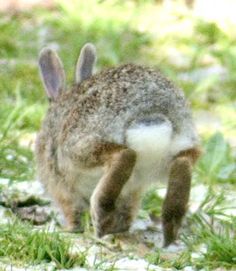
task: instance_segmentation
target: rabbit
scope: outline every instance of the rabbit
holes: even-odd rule
[[[81,220],[82,215],[89,209],[96,236],[101,237],[105,235],[128,231],[138,211],[142,195],[151,184],[163,181],[167,183],[167,193],[163,204],[162,221],[164,236],[164,247],[176,240],[179,227],[186,211],[189,198],[192,168],[200,154],[199,138],[194,125],[189,107],[181,90],[176,87],[158,71],[151,68],[130,64],[108,69],[94,75],[93,71],[96,61],[96,50],[93,44],[87,42],[82,49],[76,65],[75,78],[75,83],[72,89],[66,89],[64,68],[56,52],[46,47],[40,52],[39,61],[40,74],[49,100],[49,107],[45,118],[36,140],[36,163],[39,178],[48,192],[59,206],[64,214],[68,230],[75,231],[83,231]]]

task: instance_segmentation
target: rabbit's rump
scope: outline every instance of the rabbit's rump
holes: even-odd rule
[[[133,174],[134,180],[141,183],[154,182],[158,179],[162,179],[167,175],[166,168],[167,160],[169,160],[169,146],[171,143],[172,131],[172,127],[170,123],[166,121],[155,124],[151,123],[151,124],[143,122],[144,123],[138,123],[134,126],[127,130],[127,139],[126,139],[128,147],[129,147],[136,151],[137,155],[137,159]]]

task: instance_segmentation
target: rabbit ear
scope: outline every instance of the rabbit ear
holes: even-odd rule
[[[48,96],[50,99],[55,100],[60,93],[65,89],[65,75],[64,71],[63,66],[60,59],[57,54],[53,50],[48,48],[44,48],[40,53],[39,60],[39,66],[43,83]]]
[[[77,84],[81,83],[84,80],[88,78],[92,75],[93,68],[96,61],[96,49],[94,45],[90,43],[86,43],[81,50],[80,55],[77,62],[76,67],[75,77],[76,83]]]

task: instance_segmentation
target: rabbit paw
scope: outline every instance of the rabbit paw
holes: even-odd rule
[[[164,245],[162,246],[166,247],[170,245],[172,243],[177,239],[178,231],[180,227],[181,223],[181,218],[177,218],[173,216],[174,217],[170,217],[172,218],[166,219],[165,216],[163,220],[164,240]]]
[[[96,207],[98,208],[91,208],[91,213],[93,224],[95,228],[96,235],[100,238],[104,236],[104,235],[118,233],[123,232],[128,230],[130,226],[130,222],[127,215],[124,213],[122,213],[115,209],[107,211],[100,207]]]

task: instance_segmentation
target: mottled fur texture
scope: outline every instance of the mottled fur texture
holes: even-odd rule
[[[186,210],[189,196],[192,166],[199,156],[199,143],[189,108],[182,91],[178,89],[158,71],[145,67],[129,64],[105,70],[95,75],[91,74],[96,57],[94,47],[85,45],[78,61],[75,87],[67,90],[63,89],[64,82],[62,65],[56,54],[49,49],[44,49],[40,56],[39,62],[43,81],[48,95],[51,101],[40,132],[37,137],[36,148],[36,158],[39,177],[46,189],[61,208],[65,216],[69,230],[82,230],[80,218],[82,213],[90,207],[91,215],[96,234],[101,237],[107,234],[120,232],[128,230],[137,212],[141,196],[151,183],[161,180],[168,182],[168,189],[163,209],[164,244],[168,245],[177,238],[177,233]]]

